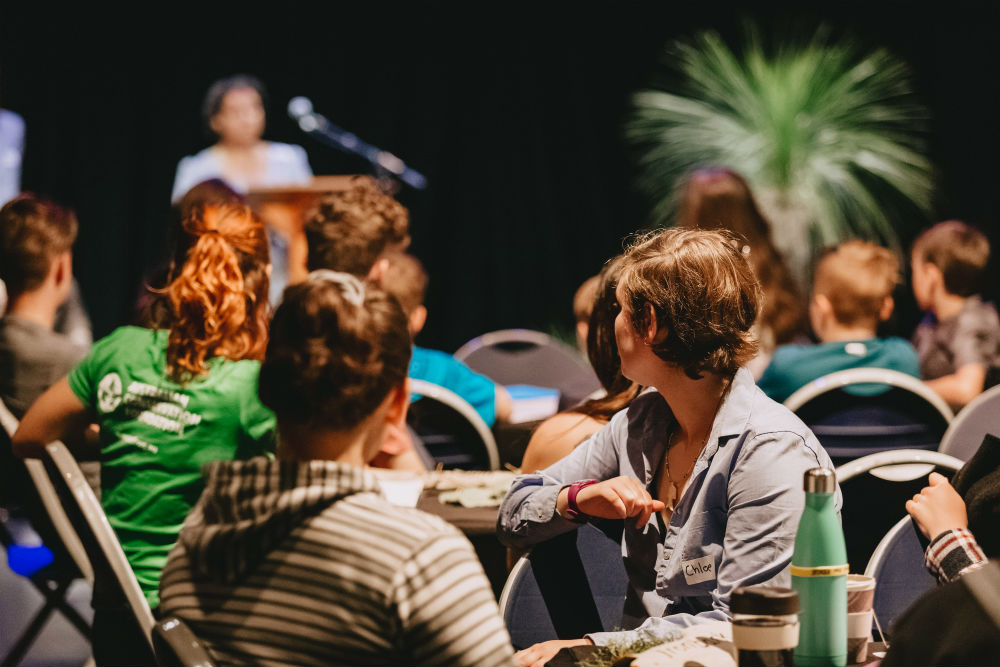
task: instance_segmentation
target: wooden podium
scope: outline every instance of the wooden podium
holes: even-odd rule
[[[288,249],[288,284],[299,282],[307,276],[307,245],[303,227],[307,213],[324,194],[348,189],[356,179],[370,179],[369,175],[317,175],[307,184],[251,189],[247,195],[248,203],[259,216],[276,232],[286,240]]]

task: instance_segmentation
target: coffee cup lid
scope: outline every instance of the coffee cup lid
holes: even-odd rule
[[[730,601],[730,609],[732,613],[781,615],[796,614],[799,610],[799,603],[798,594],[791,588],[761,585],[736,588],[731,594]]]

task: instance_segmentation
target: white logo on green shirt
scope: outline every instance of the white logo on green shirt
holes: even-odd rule
[[[104,413],[111,413],[117,408],[121,401],[122,397],[122,382],[120,376],[116,373],[112,372],[104,376],[100,382],[97,389],[98,409]]]

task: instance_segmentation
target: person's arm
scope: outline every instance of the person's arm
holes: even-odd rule
[[[568,455],[580,444],[605,425],[581,413],[563,412],[548,418],[539,425],[532,434],[522,459],[521,470],[527,473],[537,472],[551,465]]]
[[[931,473],[926,487],[905,504],[906,510],[917,524],[918,528],[931,540],[925,552],[925,566],[942,583],[953,581],[986,563],[986,558],[968,527],[966,507],[962,498],[942,474]]]
[[[86,435],[91,426],[92,418],[90,411],[72,391],[66,378],[62,378],[35,401],[21,420],[18,429],[12,437],[12,452],[20,458],[38,458],[44,455],[45,445],[56,440],[62,440],[73,453],[81,458],[92,457]]]
[[[923,382],[936,393],[954,409],[959,409],[981,394],[984,388],[986,376],[986,365],[975,363],[963,365],[951,374]]]
[[[411,557],[396,574],[393,583],[393,604],[400,619],[404,644],[410,652],[411,664],[468,667],[513,665],[513,650],[488,580],[468,540],[456,531],[433,538],[417,548]]]
[[[495,383],[494,396],[495,421],[500,422],[508,422],[513,410],[513,401],[509,393],[504,386]]]

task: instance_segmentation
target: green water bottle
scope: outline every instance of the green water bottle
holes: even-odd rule
[[[798,593],[800,604],[799,621],[800,627],[798,644],[794,653],[795,664],[801,666],[822,666],[844,667],[847,656],[847,575],[849,570],[843,531],[835,506],[836,475],[833,469],[820,467],[807,470],[804,474],[805,505],[796,534],[791,569],[793,589]]]

